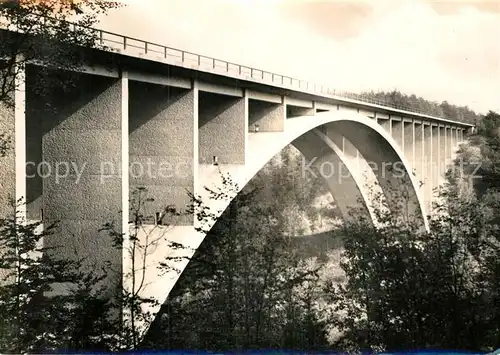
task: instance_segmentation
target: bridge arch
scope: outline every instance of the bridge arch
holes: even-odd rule
[[[195,218],[195,226],[175,226],[168,231],[168,241],[182,244],[187,248],[179,249],[171,248],[167,245],[157,245],[150,255],[150,263],[164,262],[166,256],[177,260],[175,265],[171,265],[173,271],[159,276],[155,267],[148,271],[147,285],[141,295],[145,297],[153,297],[162,304],[206,235],[205,231],[210,230],[233,199],[260,169],[287,145],[293,144],[309,159],[318,157],[318,164],[327,161],[334,164],[343,164],[349,173],[342,181],[345,185],[339,187],[335,180],[326,181],[330,191],[338,204],[345,222],[349,223],[349,208],[353,201],[361,201],[365,213],[376,221],[374,211],[377,202],[371,198],[360,173],[354,167],[354,161],[350,160],[336,142],[335,134],[340,134],[350,141],[358,150],[364,159],[379,167],[389,162],[383,169],[372,169],[386,197],[391,213],[398,215],[402,210],[401,206],[389,203],[393,195],[394,187],[405,186],[411,211],[421,222],[422,227],[428,230],[428,222],[424,212],[422,196],[418,192],[416,179],[410,172],[410,166],[398,145],[388,132],[375,121],[355,112],[347,111],[318,112],[315,116],[303,116],[287,119],[282,132],[268,132],[248,133],[244,164],[225,164],[218,166],[211,164],[199,164],[196,172],[194,193],[209,209],[208,213],[215,218],[207,221],[199,221]],[[229,176],[236,185],[229,191],[225,189],[221,173]],[[211,199],[209,190],[224,191],[223,198]],[[394,174],[386,169],[396,163],[400,164],[400,175]],[[147,310],[155,314],[160,308],[156,306]],[[152,231],[156,226],[151,226]]]
[[[345,223],[350,223],[350,210],[354,203],[362,208],[371,219],[376,222],[375,209],[378,203],[367,188],[366,181],[360,171],[356,171],[355,163],[346,156],[336,138],[340,135],[349,141],[359,152],[362,160],[372,168],[372,172],[381,188],[390,211],[396,218],[401,217],[403,212],[412,215],[421,223],[422,227],[428,230],[428,222],[425,216],[423,198],[418,191],[416,178],[411,172],[410,165],[397,143],[384,128],[373,120],[355,112],[347,111],[318,112],[315,116],[304,116],[287,119],[283,132],[269,132],[249,133],[246,155],[246,163],[242,165],[225,165],[221,167],[205,164],[199,166],[198,175],[199,179],[198,192],[203,201],[209,201],[213,213],[219,216],[237,194],[266,163],[286,146],[292,144],[309,160],[316,159],[316,165],[327,163],[336,167],[342,167],[349,174],[340,177],[336,174],[325,179],[329,189],[338,205]],[[212,202],[204,188],[222,188],[220,172],[228,174],[237,185],[237,189],[226,195],[226,199]],[[402,193],[406,194],[408,204],[403,208],[397,196]],[[216,222],[216,219],[203,227],[207,229],[211,228]]]

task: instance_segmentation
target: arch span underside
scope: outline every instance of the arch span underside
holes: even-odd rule
[[[318,113],[314,117],[308,116],[293,117],[285,121],[284,131],[278,132],[269,132],[249,133],[245,160],[245,164],[224,164],[217,167],[212,164],[200,164],[198,168],[198,183],[195,189],[195,193],[218,219],[232,200],[260,169],[286,146],[292,144],[310,161],[314,160],[310,167],[321,175],[321,164],[336,168],[336,172],[322,176],[340,211],[345,223],[349,223],[353,219],[352,208],[357,206],[359,211],[376,222],[374,210],[380,201],[369,188],[375,180],[380,187],[391,211],[396,216],[401,215],[402,207],[390,203],[404,184],[412,208],[411,213],[420,218],[423,228],[429,228],[423,210],[423,200],[416,188],[417,183],[398,145],[382,126],[362,115],[352,112],[333,111]],[[161,302],[165,300],[192,256],[205,237],[205,233],[194,229],[201,228],[207,232],[216,223],[216,219],[207,222],[202,226],[195,221],[195,226],[175,226],[168,230],[168,240],[157,245],[150,255],[150,265],[154,265],[168,257],[178,257],[171,271],[159,276],[157,270],[148,271],[147,287],[143,291],[143,296],[152,297]],[[210,198],[209,190],[224,190],[221,173],[228,175],[237,186],[227,193],[224,199],[215,200]],[[358,153],[354,156],[344,153],[346,142],[356,148]],[[188,248],[175,249],[169,248],[169,242],[181,243]],[[398,164],[399,174],[394,174],[389,168]],[[160,306],[148,310],[155,312]]]

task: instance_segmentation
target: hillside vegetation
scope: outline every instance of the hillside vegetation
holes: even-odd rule
[[[433,116],[442,117],[451,120],[474,124],[479,123],[480,118],[481,116],[466,106],[459,106],[451,104],[446,101],[440,103],[438,102],[429,101],[421,97],[417,97],[416,95],[407,95],[396,90],[387,92],[381,91],[374,92],[374,91],[360,93],[359,97],[363,99],[374,100],[383,102],[391,106],[400,107],[415,110],[419,112]]]

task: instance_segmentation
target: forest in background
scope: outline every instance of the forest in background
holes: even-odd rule
[[[473,124],[478,124],[481,116],[472,110],[467,106],[460,106],[451,104],[447,101],[440,102],[431,101],[427,100],[422,97],[418,97],[414,94],[408,95],[396,90],[391,91],[374,91],[364,92],[358,95],[362,99],[381,101],[390,106],[402,107],[414,110],[428,115],[440,117],[455,121],[458,121]]]

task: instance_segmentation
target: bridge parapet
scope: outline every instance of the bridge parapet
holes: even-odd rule
[[[69,29],[84,28],[95,32],[96,48],[124,55],[162,63],[170,65],[224,76],[237,79],[294,91],[302,93],[315,95],[348,103],[369,105],[374,108],[389,108],[400,114],[409,113],[421,115],[422,117],[451,123],[455,121],[439,116],[432,116],[417,108],[394,104],[382,100],[365,97],[356,93],[331,87],[329,85],[316,83],[240,64],[156,43],[99,29],[91,28],[64,21],[60,21],[69,24]],[[45,16],[41,16],[41,21],[45,20]]]

